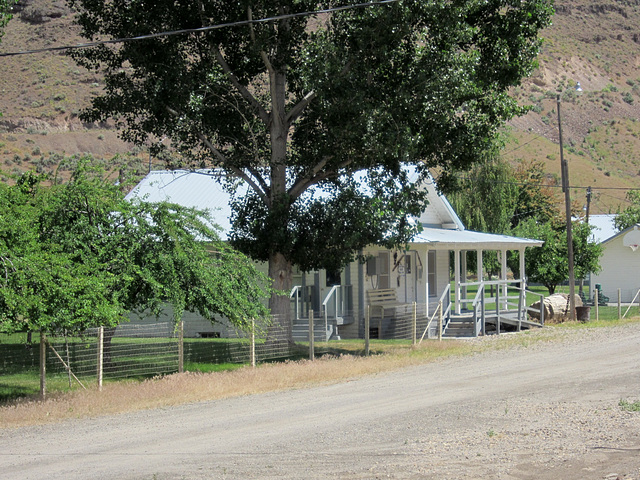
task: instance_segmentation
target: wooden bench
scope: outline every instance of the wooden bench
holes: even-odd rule
[[[397,301],[396,289],[374,289],[372,290],[367,290],[368,304],[370,308],[370,318],[374,317],[374,309],[379,309],[380,311],[378,330],[378,338],[382,338],[382,322],[385,316],[385,309],[394,308],[405,304]]]

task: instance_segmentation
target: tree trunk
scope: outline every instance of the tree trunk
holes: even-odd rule
[[[270,176],[270,209],[283,215],[280,227],[286,231],[288,224],[288,215],[289,201],[287,197],[287,144],[289,128],[285,120],[286,74],[284,70],[270,69],[270,80],[271,108],[269,127],[271,143]],[[285,341],[289,343],[293,343],[289,294],[292,287],[292,264],[282,253],[270,253],[269,262],[269,276],[272,280],[274,289],[281,291],[281,295],[273,294],[269,304],[274,323],[268,332],[269,341]]]
[[[284,293],[283,295],[278,295],[274,293],[271,297],[269,304],[274,324],[269,330],[268,336],[271,341],[282,341],[293,342],[291,320],[291,312],[289,294],[292,287],[292,265],[281,253],[275,253],[270,256],[269,261],[269,276],[273,281],[273,288]]]

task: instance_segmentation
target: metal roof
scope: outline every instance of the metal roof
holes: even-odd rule
[[[412,243],[424,243],[428,244],[435,249],[450,250],[465,249],[472,250],[476,249],[491,250],[513,249],[518,250],[522,248],[538,246],[542,246],[544,242],[539,240],[528,239],[504,235],[479,232],[467,230],[453,230],[434,228],[424,228],[421,233],[415,236]]]
[[[229,204],[230,196],[223,188],[219,181],[219,177],[210,173],[178,170],[174,171],[152,171],[124,198],[131,200],[136,198],[151,203],[156,203],[165,201],[202,210],[207,210],[217,226],[221,229],[219,233],[222,240],[227,240],[227,234],[231,229],[231,209]]]
[[[225,191],[220,183],[220,176],[210,170],[202,171],[188,171],[184,170],[164,171],[152,171],[125,197],[129,200],[137,198],[151,203],[165,201],[208,211],[217,226],[221,227],[220,238],[226,241],[231,228],[231,219],[230,194]],[[481,249],[490,250],[513,249],[543,245],[542,241],[464,230],[464,227],[445,197],[436,191],[434,181],[427,183],[430,201],[426,209],[436,216],[423,214],[420,219],[424,227],[421,233],[415,236],[412,243],[425,243],[437,249]],[[424,220],[439,221],[452,226],[452,229],[434,227],[433,223]]]

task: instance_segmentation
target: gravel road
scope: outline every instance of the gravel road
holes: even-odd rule
[[[509,347],[336,384],[86,420],[76,420],[54,425],[0,430],[0,477],[4,479],[327,479],[555,479],[640,479],[640,412],[625,411],[618,406],[619,400],[640,401],[640,323],[620,327],[563,332],[561,340]],[[495,342],[500,340],[489,337],[472,341]],[[531,336],[548,334],[542,331]]]

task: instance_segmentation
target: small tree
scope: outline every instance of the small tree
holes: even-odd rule
[[[252,265],[250,261],[220,241],[202,212],[165,203],[156,205],[126,202],[120,189],[83,165],[75,172],[69,183],[46,188],[33,175],[25,174],[14,187],[0,187],[3,202],[0,214],[0,257],[4,271],[0,300],[0,327],[6,331],[22,329],[52,331],[61,330],[80,331],[90,326],[116,326],[129,311],[149,309],[157,314],[165,303],[174,306],[176,322],[185,310],[194,311],[213,321],[216,314],[223,315],[240,328],[247,327],[252,319],[265,316],[267,311],[263,303],[269,292],[265,278]]]
[[[626,193],[626,200],[630,203],[627,207],[621,211],[619,210],[614,219],[614,226],[620,231],[624,230],[640,222],[640,191],[631,190]]]
[[[0,0],[0,40],[4,33],[3,29],[12,18],[11,10],[13,5],[17,3],[18,0]]]
[[[526,273],[530,281],[540,283],[546,287],[551,295],[555,293],[556,287],[568,278],[568,252],[566,238],[566,225],[559,221],[540,222],[532,218],[519,224],[514,231],[519,236],[541,240],[545,242],[542,247],[531,249],[527,254],[525,260]],[[573,222],[572,233],[574,253],[574,271],[577,278],[582,278],[592,271],[597,273],[600,269],[599,259],[602,254],[602,249],[600,245],[589,241],[592,227],[587,224],[579,222]],[[517,272],[519,268],[519,254],[515,253],[509,257],[509,263],[512,270]]]

